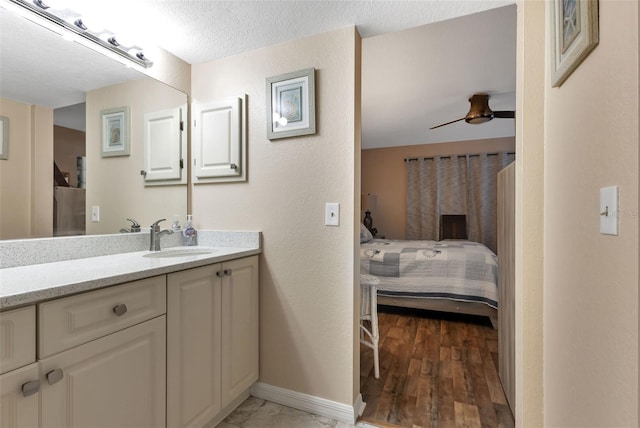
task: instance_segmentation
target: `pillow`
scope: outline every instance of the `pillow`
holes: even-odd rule
[[[360,243],[370,242],[373,238],[373,237],[370,231],[361,223],[360,230]]]

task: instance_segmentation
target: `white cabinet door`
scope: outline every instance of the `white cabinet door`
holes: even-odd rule
[[[168,305],[167,310],[167,362],[168,366],[167,427],[192,427],[201,426],[225,416],[224,412],[232,410],[227,406],[246,392],[258,378],[258,255],[237,260],[188,270],[168,275],[167,290]]]
[[[145,184],[178,184],[186,174],[182,173],[184,157],[183,152],[182,109],[178,108],[144,114],[144,160]]]
[[[41,415],[42,426],[107,427],[165,427],[166,374],[166,321],[164,315],[44,359],[40,362],[42,370]]]
[[[259,343],[258,330],[258,292],[258,255],[246,258],[223,263],[222,297],[222,408],[230,403],[258,380],[258,347]]]
[[[221,294],[220,279],[216,274],[220,269],[220,265],[216,264],[175,273],[167,275],[167,365],[167,427],[191,427],[202,426],[216,416],[221,411],[220,385],[221,349],[220,345],[221,323]]]
[[[31,382],[37,382],[39,379],[39,366],[36,362],[25,367],[0,375],[0,426],[4,428],[33,427],[39,427],[39,394],[35,388],[31,389],[32,395],[23,392],[23,386]]]
[[[243,98],[229,98],[205,103],[194,103],[193,108],[194,119],[192,136],[193,178],[194,183],[225,181],[246,181],[246,164],[245,111]]]

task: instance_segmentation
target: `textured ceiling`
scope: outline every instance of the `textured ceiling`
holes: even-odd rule
[[[473,92],[484,91],[495,94],[490,102],[493,109],[513,108],[516,103],[503,93],[515,90],[515,52],[505,52],[509,59],[492,59],[503,54],[503,43],[486,42],[484,31],[494,32],[504,23],[487,20],[479,24],[470,22],[456,26],[454,18],[489,10],[516,2],[512,0],[336,1],[312,0],[282,1],[151,0],[112,0],[105,2],[71,0],[73,9],[82,12],[89,4],[113,31],[129,34],[141,43],[156,44],[188,62],[194,64],[294,39],[355,25],[363,37],[363,125],[364,147],[395,144],[415,144],[426,142],[448,141],[489,137],[468,128],[491,129],[498,120],[479,126],[460,124],[452,125],[436,134],[426,132],[425,127],[464,116],[468,107],[466,100]],[[35,26],[0,9],[0,97],[57,108],[84,101],[84,91],[140,77],[137,73],[82,46],[65,41],[50,31]],[[436,27],[454,25],[436,37],[423,27],[404,32],[394,32],[450,19]],[[436,63],[445,64],[452,56],[457,71],[429,67]],[[515,47],[515,11],[513,21],[508,23]],[[448,134],[458,127],[463,127],[458,136]],[[512,75],[506,79],[496,68]],[[506,61],[514,67],[498,67]],[[490,79],[508,82],[501,84],[491,83]],[[387,46],[395,41],[400,40],[400,46]],[[6,5],[7,0],[0,0],[0,6]],[[382,138],[372,138],[378,133]]]
[[[489,105],[494,110],[514,110],[516,78],[516,6],[512,5],[398,32],[363,39],[362,80],[362,148],[375,148],[399,145],[409,145],[515,136],[515,123],[514,119],[495,119],[487,123],[472,125],[462,121],[432,130],[430,127],[464,117],[470,108],[468,99],[475,93],[490,94]]]
[[[138,27],[140,36],[149,35],[155,43],[190,63],[195,64],[278,43],[355,25],[360,33],[365,38],[453,18],[509,4],[515,1],[457,0],[388,1],[372,0],[343,0],[339,1],[315,0],[220,1],[190,0],[112,0],[107,4],[117,10],[131,10],[129,14],[118,19],[124,27],[131,28]],[[138,17],[148,17],[142,21]]]

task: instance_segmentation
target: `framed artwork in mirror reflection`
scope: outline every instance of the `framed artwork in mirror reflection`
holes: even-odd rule
[[[270,140],[282,138],[315,134],[316,130],[315,109],[315,68],[311,68],[276,76],[266,78],[267,112],[267,136]]]
[[[101,112],[102,141],[101,150],[102,157],[126,156],[130,155],[129,129],[129,106],[121,107],[103,110]]]

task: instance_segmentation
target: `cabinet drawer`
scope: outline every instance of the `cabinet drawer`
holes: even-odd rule
[[[31,306],[0,313],[0,374],[29,364],[35,362],[36,329],[35,306]]]
[[[38,357],[43,358],[133,325],[166,313],[166,277],[164,275],[85,293],[40,304],[38,308],[39,314],[38,324],[39,328]]]

